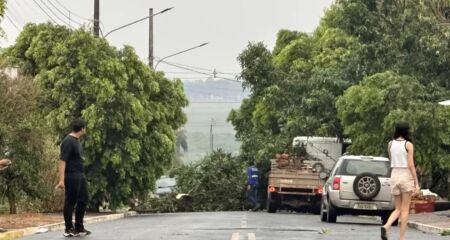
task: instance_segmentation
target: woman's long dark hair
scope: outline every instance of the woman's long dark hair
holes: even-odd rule
[[[401,137],[404,139],[408,141],[411,141],[410,132],[410,127],[408,123],[406,122],[397,122],[395,125],[394,139],[400,138]]]

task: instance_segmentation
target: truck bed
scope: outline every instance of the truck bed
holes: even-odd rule
[[[278,189],[278,193],[286,193],[296,195],[315,195],[317,189],[324,183],[319,177],[319,172],[314,172],[309,168],[302,168],[291,166],[287,166],[280,169],[277,164],[275,159],[273,159],[269,176],[269,186],[272,186]]]

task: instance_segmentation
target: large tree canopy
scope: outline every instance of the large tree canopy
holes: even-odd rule
[[[261,43],[250,43],[237,59],[241,62],[243,86],[251,90],[250,97],[244,101],[241,107],[231,112],[229,118],[237,131],[237,136],[242,142],[243,159],[265,160],[276,152],[289,147],[294,136],[303,135],[336,136],[340,138],[351,137],[353,144],[351,151],[357,154],[385,154],[387,141],[392,134],[394,122],[400,120],[410,121],[414,131],[419,169],[433,180],[430,187],[445,195],[448,191],[445,186],[437,184],[446,180],[450,167],[447,155],[449,118],[445,118],[449,111],[436,103],[450,98],[450,69],[449,23],[440,11],[450,4],[444,0],[337,0],[326,12],[317,29],[311,34],[281,30],[278,34],[276,45],[272,52]]]
[[[175,130],[185,123],[186,119],[182,109],[187,103],[181,81],[169,81],[160,73],[152,72],[138,57],[132,48],[127,46],[120,50],[110,46],[106,40],[96,38],[84,30],[70,30],[64,27],[50,24],[29,24],[24,29],[13,46],[6,51],[5,55],[24,72],[33,75],[42,92],[39,101],[43,116],[54,131],[61,136],[68,133],[68,126],[73,118],[82,117],[88,121],[87,135],[83,142],[85,153],[85,163],[92,196],[92,206],[96,208],[106,201],[114,208],[129,200],[143,195],[154,188],[154,182],[173,161],[176,137]]]

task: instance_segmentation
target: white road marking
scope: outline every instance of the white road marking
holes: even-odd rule
[[[255,233],[248,233],[248,240],[256,240],[256,238]]]
[[[243,220],[241,223],[241,228],[247,228],[247,221]]]
[[[240,232],[236,232],[234,233],[233,233],[230,239],[231,240],[240,240],[239,233]]]
[[[247,216],[245,214],[242,218],[241,223],[241,228],[247,228],[247,218],[246,220]]]

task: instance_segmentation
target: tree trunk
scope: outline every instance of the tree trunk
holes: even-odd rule
[[[8,194],[8,200],[10,212],[10,214],[16,214],[17,212],[16,202],[16,198],[15,198],[14,194],[10,194],[12,193]]]

